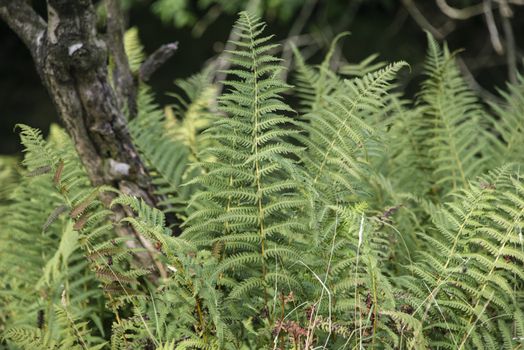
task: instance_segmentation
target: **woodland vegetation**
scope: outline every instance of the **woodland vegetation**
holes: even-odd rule
[[[0,349],[159,349],[521,349],[524,343],[524,180],[524,77],[517,72],[520,62],[511,64],[508,83],[495,100],[473,88],[460,67],[458,54],[427,30],[427,51],[422,81],[414,97],[406,95],[396,80],[399,74],[413,74],[407,61],[384,63],[375,56],[358,63],[333,64],[346,32],[336,36],[319,64],[310,63],[296,44],[288,46],[294,63],[289,67],[264,20],[250,8],[239,13],[222,58],[188,79],[178,81],[171,105],[159,106],[148,82],[150,75],[178,49],[171,43],[146,56],[136,28],[125,29],[120,1],[109,0],[98,11],[90,0],[47,0],[48,15],[45,21],[26,1],[0,1],[0,16],[29,47],[36,68],[62,120],[45,138],[40,130],[20,123],[17,127],[24,150],[22,160],[0,156]],[[97,29],[102,16],[107,30],[102,41]],[[161,0],[154,3],[158,10],[169,3]],[[189,14],[175,21],[193,20]]]

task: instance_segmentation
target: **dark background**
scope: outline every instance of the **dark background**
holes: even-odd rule
[[[352,1],[337,1],[319,0],[303,32],[316,31],[321,37],[325,36],[325,45],[312,58],[313,62],[318,61],[325,53],[327,45],[335,33],[333,29],[348,30],[353,34],[343,41],[343,55],[349,62],[356,62],[377,51],[383,61],[406,60],[411,66],[411,72],[399,77],[408,95],[414,93],[420,80],[420,72],[426,49],[426,36],[419,24],[415,22],[401,1],[371,0]],[[0,22],[0,154],[12,154],[20,151],[19,141],[14,127],[18,122],[37,127],[47,132],[50,123],[58,121],[52,104],[33,66],[29,52],[4,23]],[[146,2],[137,4],[129,11],[129,25],[138,27],[146,52],[150,53],[166,42],[179,41],[179,49],[173,58],[156,72],[150,84],[156,89],[159,103],[173,102],[164,94],[173,89],[173,79],[186,77],[199,71],[207,61],[218,54],[227,38],[237,16],[223,14],[207,28],[201,36],[195,38],[190,27],[177,28],[173,25],[164,23],[150,11],[150,5]],[[453,29],[445,38],[452,50],[464,48],[461,56],[478,84],[479,93],[497,95],[496,88],[503,87],[508,76],[505,56],[494,52],[489,37],[484,16],[480,15],[463,21],[448,19],[431,0],[417,0],[416,6],[436,28]],[[298,12],[285,21],[266,13],[265,19],[269,24],[269,32],[275,33],[278,39],[286,38],[294,19],[298,16]],[[511,22],[515,36],[517,47],[524,47],[524,6],[514,6]],[[519,68],[522,68],[522,52],[517,50]],[[205,15],[204,10],[195,8],[196,17]],[[344,17],[350,13],[344,10],[350,7],[353,15],[350,19]]]

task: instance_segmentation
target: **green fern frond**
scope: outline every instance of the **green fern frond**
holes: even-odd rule
[[[490,105],[494,112],[496,119],[492,122],[500,138],[494,137],[492,141],[493,146],[489,161],[497,167],[506,162],[515,162],[522,163],[523,159],[520,150],[522,145],[524,126],[524,77],[519,74],[517,83],[507,85],[507,92],[498,90],[504,99],[504,104],[491,103]]]
[[[429,46],[426,67],[427,79],[424,83],[420,100],[423,111],[427,116],[426,125],[421,131],[426,139],[427,151],[432,160],[433,170],[436,186],[444,188],[444,193],[467,185],[468,181],[476,175],[481,173],[485,159],[480,156],[486,140],[482,126],[487,120],[475,95],[469,90],[456,65],[452,54],[448,50],[446,45],[443,49],[428,33]]]
[[[331,96],[325,97],[326,105],[322,110],[312,112],[309,117],[310,122],[301,124],[308,134],[297,138],[308,147],[307,156],[303,158],[308,170],[313,176],[313,182],[320,192],[328,193],[334,188],[341,186],[340,190],[350,194],[357,190],[355,186],[359,179],[365,174],[366,152],[365,148],[373,132],[372,127],[366,123],[367,117],[371,114],[379,112],[383,105],[383,97],[390,87],[389,83],[400,69],[407,64],[403,62],[399,62],[376,72],[368,74],[361,79],[347,80],[343,83],[344,88]]]
[[[37,328],[10,328],[5,331],[3,337],[8,341],[12,342],[21,348],[30,350],[37,349],[51,349],[43,344],[41,330]]]
[[[440,245],[443,255],[423,254],[423,263],[410,268],[417,277],[425,281],[428,290],[420,289],[412,292],[424,298],[414,306],[421,314],[422,320],[426,322],[430,319],[437,321],[444,322],[442,310],[452,309],[446,313],[454,314],[460,309],[461,314],[455,321],[458,326],[453,333],[458,345],[474,343],[482,336],[479,332],[483,329],[479,324],[490,325],[489,315],[496,314],[505,315],[510,321],[515,309],[514,288],[515,278],[521,278],[520,268],[513,264],[524,257],[521,249],[523,241],[517,237],[524,213],[522,200],[521,181],[515,179],[510,166],[496,171],[473,184],[466,190],[457,194],[457,200],[448,204],[446,208],[434,214],[437,237],[445,242]],[[438,339],[438,333],[433,333],[432,339]],[[433,302],[438,305],[436,309],[431,306]],[[518,255],[513,261],[512,255]]]
[[[183,237],[198,242],[211,249],[210,242],[218,242],[222,245],[219,264],[210,276],[210,282],[220,285],[227,281],[236,281],[234,288],[226,288],[227,301],[223,307],[233,318],[228,322],[234,330],[252,311],[239,309],[233,300],[244,298],[248,295],[257,296],[258,301],[252,306],[253,310],[267,304],[272,285],[280,285],[279,289],[292,285],[298,288],[300,284],[285,268],[274,271],[276,265],[288,265],[299,256],[284,243],[299,233],[298,229],[307,225],[289,223],[289,217],[305,209],[310,204],[300,196],[303,184],[296,180],[303,175],[295,163],[303,149],[292,144],[292,136],[297,134],[296,122],[286,115],[293,110],[282,101],[281,93],[290,87],[278,79],[279,60],[267,54],[275,46],[269,43],[271,37],[260,37],[265,25],[257,18],[245,12],[240,15],[234,30],[242,40],[235,42],[238,50],[230,52],[232,68],[227,71],[228,79],[224,84],[230,89],[219,98],[219,110],[227,116],[216,120],[206,133],[217,142],[216,146],[204,150],[201,159],[216,159],[213,163],[204,162],[201,166],[210,170],[194,180],[205,189],[193,197],[192,202],[196,212],[189,217]]]
[[[140,67],[145,60],[145,51],[140,41],[138,27],[132,27],[125,32],[124,39],[124,45],[126,53],[128,58],[130,69],[132,73],[137,74]]]
[[[316,66],[309,66],[305,61],[302,55],[294,44],[291,46],[295,56],[296,74],[296,86],[295,88],[296,94],[300,101],[300,112],[307,113],[322,107],[324,104],[325,97],[331,95],[337,88],[340,84],[341,80],[330,67],[332,58],[339,40],[350,33],[345,32],[338,35],[334,38],[324,59],[320,65]]]

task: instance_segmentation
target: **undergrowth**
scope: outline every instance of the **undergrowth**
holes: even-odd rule
[[[264,36],[265,24],[245,11],[234,25],[238,40],[232,43],[224,92],[219,95],[209,78],[212,67],[187,80],[178,82],[172,105],[160,109],[147,86],[142,86],[138,99],[139,115],[129,122],[130,133],[150,171],[161,202],[157,208],[108,187],[91,187],[69,137],[56,126],[45,140],[39,130],[23,125],[18,126],[26,154],[20,167],[13,159],[1,159],[0,224],[0,331],[3,349],[512,349],[522,348],[524,338],[524,253],[522,228],[524,224],[524,180],[519,171],[524,159],[524,77],[501,93],[504,104],[485,103],[470,90],[456,65],[453,53],[429,36],[423,86],[414,100],[403,97],[395,83],[396,74],[410,69],[405,62],[386,64],[369,60],[333,71],[331,62],[336,40],[321,65],[309,65],[295,47],[295,67],[289,84],[280,79],[282,66],[271,36]],[[139,266],[135,257],[143,253],[114,231],[117,226],[129,226],[155,246],[157,262],[167,270],[167,278],[154,277],[150,266]],[[128,207],[129,216],[116,221],[98,198],[106,192],[115,196],[112,206]],[[130,61],[138,65],[144,57],[134,31],[126,39]],[[166,215],[175,215],[183,222],[181,235],[173,236],[174,228],[166,224]]]

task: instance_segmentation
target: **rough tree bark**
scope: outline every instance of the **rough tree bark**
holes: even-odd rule
[[[156,205],[158,201],[151,183],[151,179],[132,142],[127,126],[124,110],[132,117],[136,114],[136,86],[124,51],[123,38],[124,29],[118,0],[105,0],[108,12],[107,41],[102,40],[96,30],[96,13],[91,0],[47,0],[47,22],[36,13],[27,0],[0,0],[0,16],[23,41],[30,51],[37,70],[68,132],[74,141],[75,147],[93,185],[107,184],[116,187],[124,193],[144,198],[150,205]],[[148,266],[154,262],[154,250],[150,243],[128,227],[119,227],[119,235],[135,235],[134,247],[141,245],[150,253],[138,256],[142,264]],[[114,64],[112,86],[107,67],[109,44]],[[116,220],[129,214],[124,207],[114,208]],[[102,200],[107,205],[112,199],[111,194],[102,194]],[[165,274],[161,265],[157,263],[160,274]]]

